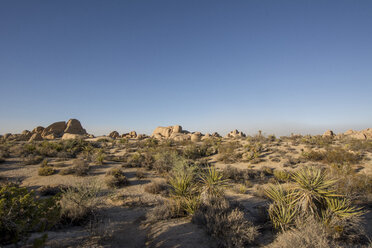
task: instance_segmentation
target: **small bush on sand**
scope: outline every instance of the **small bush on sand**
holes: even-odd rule
[[[325,228],[322,224],[311,218],[307,218],[309,219],[297,221],[296,228],[283,232],[278,235],[273,243],[268,246],[270,248],[311,248],[315,247],[320,248],[333,248],[340,247],[335,244],[328,236]]]
[[[156,206],[150,211],[146,214],[146,218],[148,222],[153,223],[157,222],[161,220],[165,220],[175,218],[183,217],[187,216],[187,212],[185,211],[181,201],[179,200],[181,199],[173,199],[173,198],[165,201]]]
[[[0,244],[18,243],[19,241],[27,239],[29,236],[31,231],[44,231],[56,224],[59,219],[59,206],[55,197],[40,199],[36,197],[34,192],[27,190],[27,188],[11,184],[5,184],[0,187]]]
[[[192,218],[192,222],[198,224],[206,229],[207,233],[219,241],[221,247],[234,247],[241,248],[246,247],[253,242],[258,235],[258,231],[256,227],[252,225],[253,224],[244,218],[244,213],[237,208],[232,208],[227,200],[220,197],[218,198],[210,198],[199,206]]]
[[[163,150],[165,151],[160,151],[155,154],[154,157],[155,162],[154,163],[153,167],[157,172],[161,173],[168,172],[172,169],[174,164],[182,158],[176,153],[178,152],[171,150]]]
[[[60,175],[70,175],[75,173],[75,171],[72,167],[68,167],[68,168],[61,169],[59,172]]]
[[[156,181],[146,185],[144,189],[146,193],[157,194],[167,195],[169,190],[168,191],[168,186],[166,182],[162,181]]]
[[[108,187],[113,188],[118,188],[129,184],[129,182],[125,175],[124,176],[124,172],[117,168],[113,168],[107,172],[105,178],[105,182]]]
[[[95,182],[86,182],[77,184],[75,187],[70,187],[62,190],[62,196],[60,201],[61,209],[61,217],[63,222],[75,224],[79,224],[83,223],[89,219],[90,217],[94,217],[97,208],[100,202],[99,193],[100,195],[100,189],[99,185]]]
[[[89,165],[83,160],[77,159],[79,160],[74,160],[72,169],[73,169],[75,175],[78,176],[84,176],[88,175],[89,169]]]
[[[51,166],[46,165],[48,166],[43,166],[38,169],[38,175],[41,176],[47,176],[51,175],[55,173],[55,169]]]
[[[327,149],[326,151],[316,151],[312,150],[308,152],[303,152],[302,155],[304,158],[310,161],[320,161],[329,164],[355,164],[361,161],[362,160],[362,156],[358,153],[354,153],[338,147],[338,148]]]
[[[44,158],[43,157],[38,155],[34,155],[30,154],[31,155],[26,156],[23,160],[24,165],[33,165],[38,164],[43,161]]]
[[[105,155],[102,149],[98,149],[97,153],[95,155],[95,161],[100,165],[102,165],[103,164],[105,159]]]
[[[240,143],[238,142],[227,142],[229,143],[224,143],[218,146],[218,160],[227,163],[234,163],[240,160],[242,156],[242,154],[236,151],[237,149],[241,147]]]
[[[288,171],[284,170],[275,169],[273,174],[274,174],[275,179],[279,182],[283,183],[289,181],[291,176],[291,175]]]

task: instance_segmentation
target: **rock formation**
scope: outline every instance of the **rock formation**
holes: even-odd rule
[[[334,132],[332,130],[328,130],[324,132],[322,136],[323,137],[331,137],[331,138],[335,136]]]
[[[235,130],[232,131],[228,133],[225,137],[226,138],[237,138],[246,137],[246,136],[243,132],[239,132],[239,131],[235,129]]]
[[[79,120],[75,119],[70,119],[67,123],[65,128],[64,133],[74,134],[83,135],[87,134],[86,130],[84,129],[83,128]]]
[[[121,137],[120,136],[118,132],[116,131],[112,131],[108,136],[114,139]]]
[[[174,125],[176,126],[162,127],[158,127],[153,131],[152,136],[153,137],[158,139],[167,138],[171,138],[172,134],[187,133],[187,131],[182,131],[182,127],[178,125]],[[176,136],[178,135],[174,135],[174,137]]]
[[[62,137],[66,128],[66,122],[64,121],[59,121],[61,122],[56,122],[50,125],[44,129],[41,135],[44,139],[53,139]]]

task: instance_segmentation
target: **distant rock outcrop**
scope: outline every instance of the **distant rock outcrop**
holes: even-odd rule
[[[199,132],[195,132],[191,134],[191,141],[195,142],[199,142],[201,139],[202,134]]]
[[[45,128],[41,126],[39,126],[35,128],[32,130],[33,135],[34,133],[38,133],[42,134],[42,132],[43,132]]]
[[[29,142],[38,141],[42,141],[43,139],[40,133],[37,132],[33,134],[32,135],[28,141]]]
[[[61,122],[56,122],[50,125],[44,129],[41,135],[44,139],[50,139],[61,138],[63,135],[66,128],[66,122],[64,121],[59,121]]]
[[[246,137],[246,136],[243,132],[239,132],[239,131],[235,129],[235,130],[232,131],[228,133],[225,137],[226,138],[237,138]]]
[[[85,136],[80,134],[64,133],[61,139],[63,140],[76,139],[83,139],[84,137]]]
[[[174,125],[176,126],[162,127],[158,127],[153,131],[152,136],[153,137],[159,139],[166,138],[170,138],[172,135],[172,134],[185,133],[189,133],[186,131],[182,131],[182,127],[179,125]],[[173,134],[174,137],[178,135],[174,135]]]
[[[332,130],[328,130],[324,132],[322,136],[323,137],[331,137],[331,138],[335,136],[334,132]]]
[[[342,135],[344,136],[355,139],[362,140],[368,139],[372,139],[372,128],[368,128],[360,131],[348,130]]]
[[[83,128],[79,120],[75,119],[71,119],[67,122],[66,127],[64,130],[64,133],[74,134],[83,135],[87,134],[86,130]]]
[[[120,136],[118,132],[116,131],[112,131],[108,136],[114,139],[121,137]]]

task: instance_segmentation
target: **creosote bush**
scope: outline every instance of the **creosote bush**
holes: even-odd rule
[[[328,149],[325,151],[316,151],[312,150],[307,152],[303,152],[302,156],[306,159],[310,161],[316,161],[314,162],[320,161],[329,164],[355,164],[361,161],[362,160],[362,156],[358,153],[356,153],[350,152],[344,149],[338,147],[336,148]]]
[[[54,197],[51,197],[43,199],[37,198],[34,192],[27,189],[27,188],[12,184],[0,185],[0,244],[17,243],[28,238],[31,231],[46,231],[59,221],[59,213],[60,209],[57,202],[58,198]]]
[[[218,240],[220,247],[238,247],[246,247],[253,242],[258,235],[258,230],[252,223],[245,219],[243,212],[237,208],[231,207],[228,201],[220,197],[213,197],[208,199],[208,201],[203,202],[192,217],[192,222],[201,226],[206,229],[207,233]]]
[[[113,188],[118,188],[129,184],[129,182],[124,173],[124,172],[117,168],[113,168],[107,172],[105,178],[105,182],[108,187]]]
[[[46,176],[53,175],[55,173],[55,169],[51,166],[46,165],[48,166],[43,166],[38,169],[38,175],[41,176]]]

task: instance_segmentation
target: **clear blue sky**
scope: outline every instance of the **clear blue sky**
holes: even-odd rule
[[[251,134],[261,128],[265,133],[288,134],[292,132],[319,133],[329,128],[339,131],[372,127],[372,0],[328,1],[324,0],[314,1],[243,0],[231,1],[184,0],[122,1],[66,0],[62,1],[2,0],[0,4],[0,133],[17,132],[57,121],[78,118],[89,133],[102,134],[114,130],[122,132],[133,130],[149,133],[157,126],[180,124],[187,130],[205,132],[218,131],[222,133],[237,128]]]

